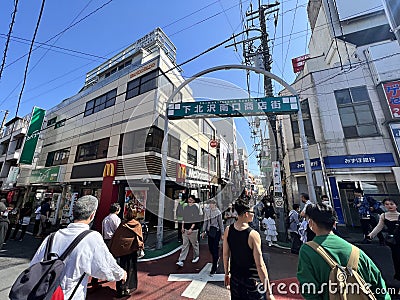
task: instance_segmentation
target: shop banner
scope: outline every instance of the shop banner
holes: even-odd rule
[[[145,217],[147,194],[148,188],[138,187],[137,188],[133,187],[131,188],[126,188],[125,191],[125,200],[124,211],[124,215],[125,217],[127,210],[126,212],[128,202],[132,200],[133,201],[135,202],[135,206],[137,213],[136,219],[144,219]]]
[[[393,118],[400,118],[400,81],[393,81],[395,82],[390,82],[383,84],[385,95]]]
[[[53,166],[55,167],[51,167],[45,168],[32,170],[30,178],[30,183],[45,183],[60,182],[59,177],[61,167],[59,166]]]
[[[17,179],[20,169],[19,167],[11,166],[9,171],[8,176],[6,180],[6,184],[13,184],[17,182]]]
[[[40,108],[35,107],[33,111],[32,116],[26,137],[23,149],[21,155],[19,163],[23,164],[27,164],[31,165],[33,160],[34,155],[40,132],[46,111]]]

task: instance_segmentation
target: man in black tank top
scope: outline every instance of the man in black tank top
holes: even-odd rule
[[[238,200],[235,204],[235,209],[238,214],[238,220],[233,224],[226,228],[223,244],[223,257],[225,273],[225,286],[231,290],[231,300],[248,300],[275,299],[270,286],[267,269],[262,256],[260,234],[256,231],[251,229],[248,224],[253,218],[254,213],[247,202],[243,200]]]

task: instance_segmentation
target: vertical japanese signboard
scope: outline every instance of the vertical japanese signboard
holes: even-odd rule
[[[400,118],[400,81],[393,81],[395,82],[390,82],[383,84],[384,90],[389,106],[391,113],[393,118]]]
[[[275,162],[272,162],[273,175],[274,191],[275,194],[280,193],[282,193],[281,173],[280,170],[280,163],[277,161],[273,161]]]
[[[32,111],[32,116],[26,137],[23,149],[21,155],[19,163],[24,164],[32,164],[34,154],[39,137],[40,132],[46,111],[40,108],[36,107]]]

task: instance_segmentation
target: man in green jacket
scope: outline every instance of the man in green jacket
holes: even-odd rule
[[[322,246],[337,263],[342,266],[347,266],[347,265],[353,245],[332,233],[335,217],[332,207],[321,204],[307,206],[306,215],[309,220],[309,225],[311,229],[316,235],[313,241]],[[309,245],[305,244],[300,248],[297,277],[300,283],[300,291],[305,299],[329,299],[329,278],[331,269],[327,262],[312,248]],[[386,286],[380,271],[371,259],[360,249],[358,267],[357,272],[370,287],[376,298],[381,299],[390,300],[390,296],[386,291]]]
[[[176,217],[178,224],[178,242],[181,243],[182,243],[182,231],[183,213],[184,208],[188,205],[188,204],[185,199],[182,198],[182,195],[180,195],[178,205],[176,209]]]

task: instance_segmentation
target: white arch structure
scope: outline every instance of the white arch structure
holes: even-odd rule
[[[168,107],[174,98],[182,89],[184,87],[196,79],[206,74],[217,71],[222,70],[239,69],[251,71],[262,74],[278,82],[283,86],[294,96],[298,96],[298,95],[295,89],[281,78],[265,70],[245,65],[222,65],[207,69],[196,74],[186,80],[171,94],[166,103],[166,108],[164,128],[165,135],[161,151],[162,157],[159,202],[157,236],[157,249],[161,249],[163,238],[163,226],[164,212],[165,196],[166,174],[166,170],[168,147],[168,138],[165,138],[167,135],[169,123],[167,113]],[[298,117],[298,122],[303,153],[305,170],[309,195],[313,202],[317,201],[313,183],[311,166],[307,140],[305,134],[304,126],[300,103],[299,102]]]

